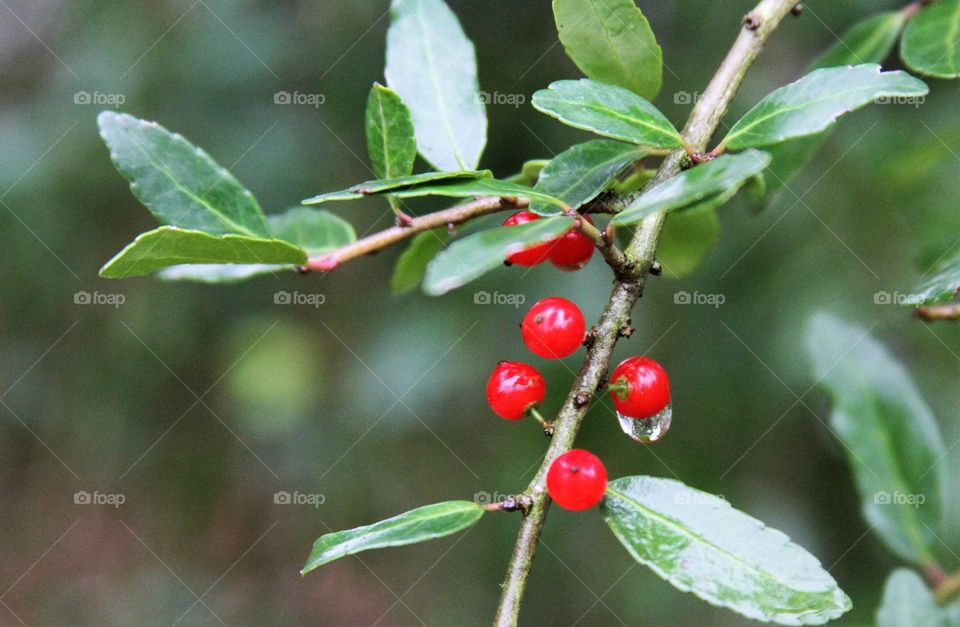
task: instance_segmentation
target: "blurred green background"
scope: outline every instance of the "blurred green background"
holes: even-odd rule
[[[235,287],[167,284],[149,278],[110,283],[97,277],[98,267],[154,221],[111,165],[94,120],[103,108],[118,108],[181,132],[233,171],[273,213],[311,195],[368,178],[361,111],[371,82],[382,79],[388,1],[198,0],[5,0],[0,5],[0,245],[0,624],[158,624],[483,625],[492,619],[518,519],[491,515],[464,536],[341,560],[303,579],[298,574],[314,538],[330,530],[357,526],[430,502],[521,490],[547,446],[536,427],[497,420],[484,404],[484,381],[498,359],[530,360],[515,329],[525,309],[474,303],[478,290],[523,296],[528,305],[550,294],[572,298],[595,320],[607,296],[611,278],[598,260],[581,272],[502,270],[443,298],[391,297],[387,282],[399,249],[357,261],[327,276],[264,278]],[[772,209],[757,215],[739,200],[724,208],[721,242],[698,271],[683,281],[654,280],[634,315],[637,334],[619,347],[617,358],[647,351],[670,370],[675,401],[673,432],[657,446],[638,446],[622,435],[605,403],[593,407],[579,443],[603,457],[612,476],[653,473],[724,495],[735,506],[784,531],[820,558],[855,602],[846,624],[871,622],[883,581],[896,562],[866,528],[841,447],[825,426],[830,406],[813,384],[802,346],[803,323],[820,308],[869,328],[905,361],[940,420],[949,446],[958,439],[960,328],[919,323],[901,306],[874,304],[876,292],[907,293],[925,268],[960,237],[960,124],[956,84],[935,81],[923,107],[877,106],[845,119],[817,159],[793,184]],[[541,625],[744,624],[748,621],[678,592],[630,559],[596,514],[552,511],[533,572],[522,622]],[[553,80],[580,75],[558,45],[548,2],[450,0],[477,45],[483,91],[524,96],[527,105],[489,105],[490,139],[483,165],[508,176],[527,158],[548,157],[587,137],[533,111],[528,96]],[[657,104],[679,125],[731,43],[750,0],[641,2],[664,49],[665,85]],[[730,116],[742,113],[771,89],[800,77],[808,63],[859,17],[897,2],[844,3],[812,0],[802,18],[787,20],[749,77]],[[386,204],[373,201],[334,207],[363,233],[389,225]],[[536,362],[550,382],[546,410],[558,407],[579,363],[575,356],[561,363]],[[721,307],[673,304],[679,290],[724,296]],[[274,304],[278,291],[324,295],[319,307]],[[274,104],[280,92],[324,95],[320,107]],[[276,492],[324,495],[320,506],[275,504]],[[123,497],[121,506],[75,504],[79,491]],[[123,298],[120,306],[75,303],[80,292]],[[955,568],[960,544],[945,536],[941,559]],[[960,469],[960,446],[943,462]]]

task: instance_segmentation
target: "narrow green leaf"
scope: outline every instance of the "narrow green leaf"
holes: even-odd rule
[[[548,89],[535,92],[532,101],[534,108],[573,127],[593,132],[602,136],[651,147],[665,149],[681,147],[682,137],[667,118],[652,104],[640,96],[624,88],[585,79],[556,81]]]
[[[646,192],[613,218],[611,224],[622,225],[638,222],[648,215],[661,211],[671,211],[686,208],[705,199],[726,192],[726,201],[749,179],[763,171],[770,162],[770,154],[754,150],[750,150],[743,153],[731,155],[723,155],[714,160],[687,170]]]
[[[549,162],[549,160],[543,159],[527,160],[523,165],[520,172],[506,179],[507,182],[525,185],[532,187],[536,184],[543,169]]]
[[[644,157],[647,151],[635,145],[609,140],[595,140],[576,145],[557,156],[543,169],[534,190],[562,199],[569,207],[576,209],[591,201],[608,188],[619,173],[628,165]],[[530,210],[542,215],[556,214],[560,212],[555,205],[541,202],[533,202]]]
[[[481,506],[469,501],[450,501],[421,507],[373,524],[348,530],[323,535],[315,542],[305,565],[301,571],[302,576],[325,564],[346,556],[368,550],[412,544],[447,536],[473,526],[485,513]]]
[[[423,288],[427,294],[437,296],[444,294],[465,284],[500,266],[509,255],[552,240],[566,233],[572,227],[572,219],[560,216],[535,221],[516,226],[493,228],[476,233],[455,242],[435,257],[428,266]]]
[[[319,195],[303,201],[303,204],[311,205],[334,201],[344,201],[361,199],[366,196],[392,192],[423,185],[444,181],[460,179],[475,179],[492,177],[492,173],[488,170],[476,171],[430,172],[387,179],[369,181],[355,185],[347,189]]]
[[[928,94],[928,87],[921,81],[901,71],[882,72],[879,65],[865,64],[850,67],[817,69],[798,81],[774,91],[762,100],[736,123],[722,143],[727,149],[738,150],[751,147],[760,147],[794,138],[818,133],[832,126],[840,115],[874,102],[880,102],[893,98],[916,98]]]
[[[942,462],[945,452],[943,438],[931,411],[916,388],[908,371],[879,343],[863,329],[848,324],[829,314],[819,313],[812,318],[807,329],[807,347],[817,381],[835,401],[830,425],[846,449],[861,496],[864,515],[876,532],[892,551],[904,559],[919,565],[929,562],[936,531],[941,525],[946,479]]]
[[[381,179],[390,179],[407,176],[412,173],[417,151],[414,127],[409,110],[395,91],[375,83],[368,98],[366,111],[365,126],[368,148],[375,175]],[[397,202],[390,197],[390,205],[397,209]]]
[[[902,11],[890,11],[878,13],[856,24],[843,35],[838,42],[814,62],[811,69],[834,67],[872,63],[882,63],[890,54],[906,22],[906,17]]]
[[[269,223],[276,238],[295,244],[306,251],[308,255],[315,256],[348,245],[357,239],[356,233],[352,225],[338,216],[327,211],[311,209],[306,207],[295,207],[280,215],[269,216]]]
[[[691,592],[711,604],[728,608],[749,618],[789,625],[820,624],[836,618],[851,608],[850,600],[815,557],[789,540],[786,535],[733,508],[722,498],[689,487],[675,480],[632,475],[609,482],[603,508],[606,523],[630,554],[680,590]]]
[[[457,17],[442,0],[393,0],[391,6],[391,25],[388,32],[386,75],[388,85],[398,93],[410,109],[416,132],[417,145],[421,155],[439,170],[447,171],[476,169],[486,143],[487,122],[486,113],[479,94],[475,48],[465,34]]]
[[[447,181],[432,185],[424,185],[399,190],[395,192],[397,198],[414,198],[428,196],[440,196],[458,198],[466,198],[482,196],[514,196],[528,199],[533,202],[551,205],[558,208],[564,208],[565,204],[562,200],[529,187],[490,178],[484,178],[473,180],[463,180]]]
[[[100,270],[100,276],[107,278],[124,278],[148,274],[165,267],[186,264],[304,264],[307,258],[304,250],[292,244],[274,239],[263,239],[240,235],[215,235],[203,232],[185,230],[178,227],[165,226],[142,234],[121,251]]]
[[[269,237],[269,228],[265,217],[255,198],[229,173],[204,152],[179,135],[172,133],[155,123],[143,121],[128,115],[105,111],[97,117],[101,135],[108,147],[114,164],[130,183],[133,193],[154,215],[161,223],[216,234],[236,233],[258,237]]]
[[[662,51],[646,18],[633,0],[553,0],[553,10],[560,38],[568,55],[588,78],[626,88],[648,99],[653,99],[659,91],[662,83]]]
[[[877,613],[877,627],[946,627],[946,611],[939,607],[921,577],[911,570],[905,569],[897,569],[891,574],[886,583],[882,601]]]
[[[157,272],[156,277],[164,281],[190,282],[208,284],[236,284],[259,276],[292,271],[297,266],[290,264],[285,265],[265,264],[183,264],[163,268]]]
[[[913,297],[908,304],[912,306],[921,305],[939,304],[953,300],[960,290],[960,255],[954,255],[939,263],[935,271],[923,280],[914,291]]]
[[[673,213],[667,221],[657,247],[657,258],[661,263],[664,275],[669,278],[682,278],[693,272],[719,240],[720,224],[716,209],[710,208],[706,210],[687,210]]]
[[[391,281],[391,289],[394,295],[401,295],[415,289],[422,281],[429,263],[444,247],[449,237],[447,229],[440,228],[418,234],[413,240],[397,261]]]
[[[939,78],[951,79],[960,76],[960,0],[940,0],[924,8],[912,18],[906,28],[901,44],[901,57],[908,67],[919,73]]]

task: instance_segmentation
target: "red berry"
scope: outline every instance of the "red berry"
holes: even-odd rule
[[[534,266],[546,261],[549,255],[551,246],[554,242],[546,242],[512,254],[507,257],[507,261],[513,264],[524,266]],[[521,211],[510,216],[503,224],[503,226],[515,226],[527,223],[541,219],[539,215],[529,211]]]
[[[527,347],[535,354],[545,359],[559,359],[571,355],[582,345],[585,335],[586,325],[584,317],[576,304],[563,298],[551,297],[537,302],[525,316],[521,325],[522,338]]]
[[[540,404],[545,398],[545,382],[539,372],[531,366],[516,362],[501,361],[494,370],[487,384],[486,393],[488,402],[495,413],[506,420],[519,420],[523,418],[527,409]]]
[[[558,457],[551,465],[548,471],[546,481],[548,493],[558,505],[568,510],[577,511],[588,509],[598,504],[603,498],[607,483],[607,472],[600,459],[586,450],[574,449]]]
[[[652,417],[664,409],[670,402],[670,393],[667,373],[661,365],[650,358],[635,356],[625,360],[617,366],[610,379],[611,386],[624,386],[626,389],[611,390],[611,397],[618,412],[622,415],[630,418],[641,419]]]
[[[591,259],[595,249],[593,242],[578,229],[574,228],[569,231],[562,237],[554,241],[550,249],[549,258],[551,263],[562,270],[575,271],[584,267]],[[582,216],[588,223],[593,224],[589,216]]]

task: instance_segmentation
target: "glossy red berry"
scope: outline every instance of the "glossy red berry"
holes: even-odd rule
[[[659,363],[647,357],[636,356],[627,359],[618,365],[610,379],[611,391],[611,397],[617,410],[622,416],[638,419],[648,418],[660,413],[670,402],[670,393],[667,373]]]
[[[558,457],[551,465],[548,471],[546,481],[548,493],[558,505],[568,510],[577,511],[588,509],[598,504],[603,498],[607,484],[607,472],[600,459],[586,450],[574,449]]]
[[[545,382],[539,372],[531,366],[516,362],[501,361],[496,367],[487,383],[486,392],[488,402],[493,411],[502,418],[509,420],[519,420],[523,418],[525,413],[530,407],[539,405],[545,398]]]
[[[547,261],[553,242],[546,242],[512,254],[507,257],[507,261],[513,264],[524,266],[534,266]],[[515,226],[535,221],[542,218],[538,215],[529,211],[521,211],[510,216],[503,224],[503,226]]]
[[[585,267],[592,257],[595,249],[594,243],[578,229],[571,229],[562,237],[553,242],[549,254],[549,259],[552,264],[565,271],[575,271]],[[582,216],[588,223],[593,224],[589,216]]]
[[[521,333],[524,343],[534,354],[547,359],[560,359],[572,354],[583,344],[586,328],[585,318],[575,303],[563,298],[551,297],[538,302],[528,311],[521,324]]]

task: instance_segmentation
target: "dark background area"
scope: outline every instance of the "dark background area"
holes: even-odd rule
[[[541,368],[548,381],[547,412],[558,407],[580,361],[545,363],[526,353],[515,327],[526,309],[473,303],[478,290],[523,296],[528,305],[549,294],[572,298],[595,320],[608,294],[611,276],[598,259],[581,272],[501,270],[444,297],[390,296],[388,282],[399,248],[357,261],[329,275],[266,277],[236,287],[169,284],[145,277],[116,283],[97,278],[97,269],[137,234],[156,224],[111,165],[94,123],[98,110],[115,107],[182,133],[235,173],[272,214],[317,193],[368,179],[362,113],[369,85],[382,77],[388,2],[224,0],[2,0],[0,8],[0,555],[0,624],[160,624],[483,625],[491,621],[518,521],[513,515],[488,516],[466,535],[339,560],[302,579],[298,573],[314,539],[327,531],[365,524],[431,502],[522,490],[547,446],[534,425],[506,423],[487,410],[483,384],[497,359],[527,360]],[[612,477],[641,473],[674,478],[715,493],[789,535],[818,557],[855,601],[846,623],[871,622],[885,576],[897,565],[864,522],[842,448],[826,427],[830,406],[813,384],[803,347],[803,322],[821,308],[869,328],[905,362],[940,420],[948,445],[956,442],[960,332],[955,325],[922,325],[900,306],[874,304],[876,292],[908,293],[925,269],[960,238],[960,128],[956,84],[930,80],[933,92],[922,107],[876,106],[845,119],[819,156],[772,208],[757,215],[739,200],[723,208],[721,241],[697,272],[682,281],[654,280],[634,314],[637,333],[618,348],[617,358],[647,352],[669,368],[674,398],[674,426],[657,446],[636,445],[620,433],[606,401],[593,407],[578,442],[603,458]],[[628,557],[595,512],[575,514],[553,509],[528,590],[522,622],[541,625],[742,624],[749,622],[677,591]],[[489,105],[490,139],[482,165],[508,176],[526,159],[551,156],[588,137],[533,111],[529,95],[556,79],[580,76],[558,43],[548,2],[450,0],[478,48],[482,90],[524,96],[527,105]],[[689,110],[682,94],[702,90],[737,33],[749,0],[641,2],[665,51],[665,85],[657,103],[679,126]],[[802,18],[787,20],[749,76],[727,124],[769,91],[801,76],[809,62],[866,13],[899,4],[813,1]],[[367,201],[333,207],[362,233],[389,225],[386,203]],[[273,304],[278,291],[324,295],[320,308]],[[679,290],[724,296],[721,307],[673,304]],[[274,104],[279,91],[324,95],[320,107]],[[324,495],[322,506],[274,504],[277,491]],[[121,506],[75,504],[77,491],[123,496]],[[78,292],[123,297],[121,307],[75,304]],[[943,537],[942,560],[956,567],[955,538]],[[82,94],[121,105],[84,104]],[[960,466],[960,446],[943,463]]]

